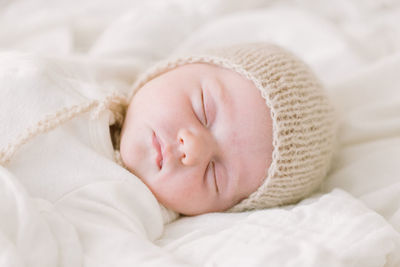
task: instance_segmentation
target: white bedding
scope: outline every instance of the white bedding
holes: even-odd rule
[[[91,88],[83,92],[84,97],[97,97],[113,90],[127,91],[140,70],[171,53],[212,45],[219,45],[245,41],[273,41],[293,51],[309,63],[324,83],[340,113],[341,125],[339,134],[340,148],[336,154],[332,170],[319,193],[293,206],[235,214],[217,213],[182,218],[163,226],[162,213],[154,198],[139,180],[128,178],[129,174],[120,170],[118,181],[107,179],[95,172],[88,180],[89,185],[57,203],[38,198],[31,193],[31,188],[41,191],[20,172],[0,167],[0,266],[205,266],[400,266],[400,23],[400,3],[396,1],[321,1],[213,0],[173,1],[108,1],[28,0],[0,2],[0,87],[2,97],[7,94],[4,88],[62,88],[65,92],[74,87]],[[26,106],[16,116],[10,109],[19,99],[8,93],[10,112],[0,114],[2,125],[13,125],[11,121],[30,109]],[[1,129],[0,136],[9,136],[27,126],[30,121],[16,121],[15,126]],[[106,147],[93,150],[100,156],[95,160],[113,169]],[[38,53],[34,56],[8,52],[10,50]],[[29,72],[17,71],[21,61]],[[49,109],[58,103],[46,100]],[[51,199],[58,191],[52,191],[47,198]],[[8,140],[1,138],[1,148]],[[108,123],[106,114],[101,123]]]

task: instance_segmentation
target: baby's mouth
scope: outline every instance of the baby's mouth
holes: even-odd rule
[[[156,159],[156,163],[160,170],[162,169],[163,162],[163,158],[161,146],[160,142],[157,136],[153,130],[152,144],[156,150],[157,154]]]

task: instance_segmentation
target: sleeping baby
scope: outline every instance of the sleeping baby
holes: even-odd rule
[[[141,266],[146,259],[154,260],[156,266],[182,266],[172,253],[168,253],[153,243],[162,235],[165,224],[175,219],[178,214],[191,215],[224,211],[234,212],[266,208],[295,203],[311,194],[321,183],[328,171],[335,144],[335,114],[318,81],[306,65],[286,50],[270,44],[258,43],[211,49],[189,55],[177,56],[157,64],[141,76],[133,86],[130,97],[116,92],[110,95],[101,92],[102,86],[84,78],[87,66],[66,65],[61,61],[16,54],[0,55],[1,60],[8,63],[0,66],[0,100],[0,120],[5,131],[0,131],[0,212],[4,220],[0,220],[0,235],[7,238],[6,245],[10,262],[19,262],[21,256],[28,266],[80,265],[85,266],[114,266],[117,259],[129,266]]]
[[[110,97],[103,101],[94,100],[62,109],[38,122],[0,151],[0,164],[7,164],[19,148],[40,133],[47,132],[84,113],[92,111],[97,114],[109,109],[116,118],[111,128],[112,139],[119,163],[141,180],[164,207],[181,214],[190,215],[221,211],[243,211],[292,204],[306,197],[318,187],[328,171],[335,143],[335,118],[333,109],[319,83],[309,68],[301,61],[287,51],[277,46],[263,43],[254,43],[211,49],[190,55],[178,56],[157,64],[141,76],[133,86],[131,98]],[[99,176],[109,179],[122,179],[121,167],[96,153],[89,153],[92,149],[99,151],[103,143],[110,142],[109,119],[105,117],[101,126],[93,126],[95,122],[83,122],[81,131],[73,128],[66,131],[68,137],[73,137],[70,145],[64,135],[46,139],[38,147],[42,157],[29,160],[23,159],[10,167],[22,177],[24,183],[35,196],[53,201],[65,198],[66,194],[97,181]],[[39,96],[36,105],[32,98],[25,105],[42,112],[43,104],[59,105],[77,94],[49,97],[54,102],[43,102]],[[76,140],[88,140],[93,139],[85,150],[79,152]],[[45,163],[35,162],[46,158],[43,152],[47,152],[51,164],[45,164],[46,168],[37,168]],[[49,85],[49,94],[66,94],[67,90],[58,90]],[[53,179],[53,172],[64,174],[65,178]],[[76,153],[80,153],[81,162],[74,162]],[[11,91],[5,98],[14,97]],[[10,120],[10,127],[18,124]],[[99,128],[101,133],[93,135]],[[28,111],[27,116],[36,112]]]
[[[120,155],[124,166],[144,182],[162,205],[181,214],[194,215],[210,212],[260,209],[294,203],[306,197],[318,187],[328,171],[335,141],[335,122],[333,110],[320,84],[307,66],[293,55],[281,48],[270,44],[259,43],[255,44],[244,44],[208,50],[202,53],[177,57],[158,64],[142,76],[134,86],[119,140]]]

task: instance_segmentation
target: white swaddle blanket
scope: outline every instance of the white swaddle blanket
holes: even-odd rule
[[[184,217],[166,225],[163,211],[152,194],[143,183],[115,162],[108,126],[114,120],[112,112],[85,113],[47,133],[36,137],[20,148],[5,167],[0,166],[0,266],[266,266],[400,266],[400,186],[398,162],[400,155],[400,100],[398,91],[400,62],[400,31],[395,21],[400,10],[394,2],[389,10],[374,3],[329,1],[330,8],[312,0],[301,3],[290,1],[274,6],[272,1],[151,1],[145,4],[121,0],[114,3],[81,1],[78,7],[74,1],[59,1],[57,7],[46,0],[41,7],[34,1],[10,3],[0,8],[0,50],[15,49],[40,53],[35,55],[5,51],[0,54],[0,149],[4,148],[14,137],[46,115],[62,108],[94,99],[100,100],[113,91],[126,92],[140,70],[175,50],[189,50],[193,47],[249,41],[273,41],[293,51],[306,60],[322,79],[342,115],[340,137],[341,147],[335,158],[335,163],[322,192],[293,206],[235,214],[214,213],[193,217]],[[28,11],[23,18],[19,12]]]

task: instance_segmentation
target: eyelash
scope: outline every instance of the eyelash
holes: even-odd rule
[[[203,90],[202,89],[201,94],[202,108],[204,119],[205,120],[204,125],[206,126],[208,125],[208,121],[205,109],[205,105],[204,96]]]

